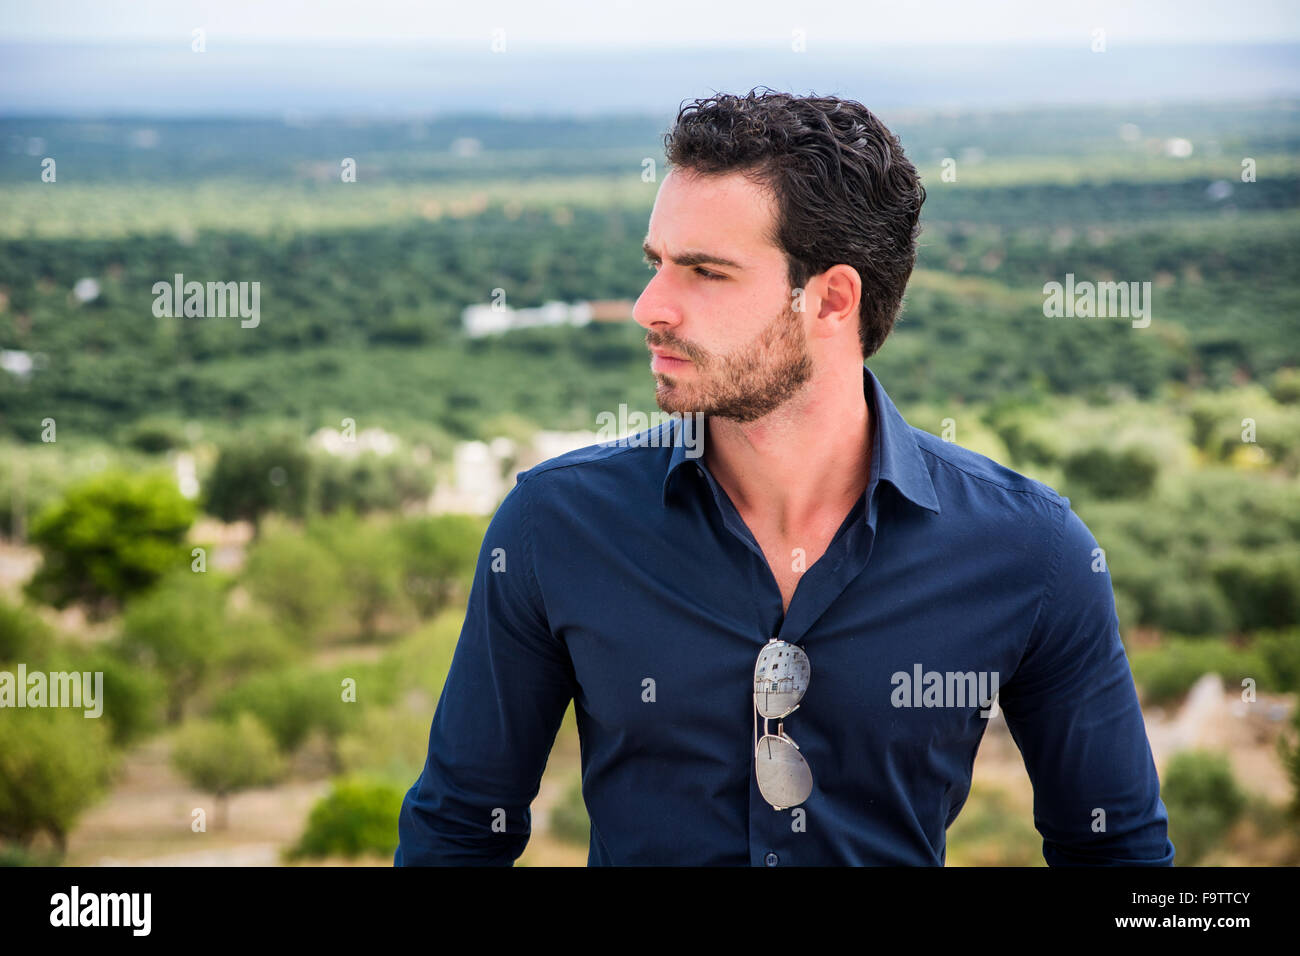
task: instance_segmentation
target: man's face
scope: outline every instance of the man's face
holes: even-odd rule
[[[655,273],[634,306],[634,319],[647,330],[646,342],[652,353],[651,369],[656,379],[656,400],[662,411],[686,414],[696,412],[748,423],[785,404],[813,373],[802,313],[794,312],[783,253],[764,238],[777,212],[771,196],[739,174],[704,177],[673,169],[662,182],[650,220],[646,241],[647,256]]]

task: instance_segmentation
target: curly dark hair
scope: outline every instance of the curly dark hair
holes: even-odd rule
[[[703,175],[741,172],[774,194],[778,209],[770,241],[786,254],[790,289],[803,288],[808,279],[837,264],[845,263],[857,269],[863,284],[859,315],[859,337],[864,360],[878,351],[894,326],[915,261],[920,211],[926,195],[914,165],[906,158],[898,138],[860,102],[835,97],[797,96],[764,88],[742,96],[723,93],[683,105],[672,129],[663,139],[669,165]]]

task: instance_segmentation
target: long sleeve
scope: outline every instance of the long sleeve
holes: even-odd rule
[[[536,483],[522,480],[510,491],[494,515],[481,546],[464,624],[432,722],[426,764],[405,797],[398,822],[399,842],[393,865],[512,865],[523,851],[531,833],[530,805],[537,793],[549,753],[575,687],[572,664],[562,643],[551,634],[535,572],[529,495],[536,492]]]
[[[1175,850],[1167,835],[1168,818],[1132,676],[1120,636],[1110,576],[1095,538],[1066,500],[1062,499],[1062,512],[1043,596],[1024,656],[999,698],[1009,729],[1020,750],[1034,788],[1034,824],[1043,837],[1043,857],[1050,866],[1089,865],[1172,865]]]

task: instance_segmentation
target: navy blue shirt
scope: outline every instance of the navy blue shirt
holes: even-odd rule
[[[1109,574],[1094,536],[1057,491],[908,424],[864,365],[864,394],[873,419],[870,482],[823,555],[802,573],[787,612],[763,551],[683,429],[691,421],[671,420],[632,439],[575,450],[522,472],[494,515],[482,545],[460,639],[432,721],[426,766],[403,800],[395,865],[512,864],[530,837],[531,805],[567,705],[574,700],[581,747],[583,794],[591,822],[588,865],[943,865],[947,830],[965,803],[980,739],[999,708],[1024,759],[1034,790],[1034,818],[1047,864],[1172,864],[1167,815],[1118,625]],[[809,657],[811,677],[801,706],[783,722],[812,770],[813,792],[801,806],[775,811],[758,790],[754,766],[753,670],[759,651],[772,636],[801,646]]]

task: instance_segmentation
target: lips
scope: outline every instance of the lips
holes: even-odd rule
[[[660,350],[652,349],[652,358],[650,364],[651,371],[658,374],[675,374],[684,371],[686,366],[692,364],[689,359],[682,358]]]

